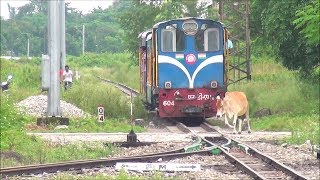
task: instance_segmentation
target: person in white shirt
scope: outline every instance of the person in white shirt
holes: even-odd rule
[[[226,48],[231,49],[233,48],[233,44],[231,40],[229,38],[227,44],[228,47]]]
[[[228,53],[231,54],[232,52],[233,44],[231,40],[230,39],[230,34],[228,31],[228,36],[227,45]]]
[[[68,87],[71,87],[73,78],[73,72],[70,70],[68,64],[67,66],[66,64],[65,69],[63,73],[63,75],[64,81],[63,79],[64,83],[64,87],[66,91]]]

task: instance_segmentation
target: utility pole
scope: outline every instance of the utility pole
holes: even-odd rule
[[[84,56],[85,46],[85,25],[81,26],[83,27],[82,30],[82,53]]]
[[[222,22],[223,22],[224,18],[223,19],[224,15],[224,8],[223,10],[224,4],[223,5],[224,1],[223,0],[219,0],[219,21]]]
[[[64,0],[48,1],[48,52],[47,50],[48,55],[43,55],[42,58],[41,68],[42,86],[42,91],[48,91],[48,102],[47,106],[46,117],[42,117],[37,119],[37,125],[47,124],[51,123],[63,125],[69,125],[69,118],[62,117],[62,113],[60,105],[60,88],[59,75],[60,65],[63,61],[63,56],[65,56],[65,45],[64,34],[65,32],[63,26],[65,17],[61,12],[64,6]]]
[[[23,33],[20,35],[26,35],[27,41],[27,55],[26,53],[28,59],[30,55],[30,34],[28,33]]]
[[[60,90],[59,75],[60,59],[61,41],[60,36],[61,30],[59,14],[59,1],[48,1],[49,10],[48,13],[49,14],[48,21],[49,19],[48,24],[50,28],[49,31],[49,49],[48,49],[50,60],[50,79],[48,97],[47,115],[50,117],[60,117],[62,116],[60,104]]]
[[[247,80],[251,80],[251,72],[250,55],[251,44],[250,41],[250,34],[249,19],[250,13],[249,4],[249,0],[246,0],[245,3],[246,4],[245,7],[246,11],[245,12],[245,21],[246,27],[245,25],[246,33],[246,64],[247,72],[246,70],[247,76]]]
[[[27,58],[29,58],[29,57],[30,43],[29,38],[28,36],[27,45]]]
[[[66,64],[66,55],[65,38],[65,0],[60,0],[60,11],[59,15],[60,13],[61,29],[61,34],[60,32],[61,37],[60,50],[61,48],[60,64],[60,68],[64,70],[64,68]]]

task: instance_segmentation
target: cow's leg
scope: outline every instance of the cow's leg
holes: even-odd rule
[[[251,133],[251,131],[249,119],[247,119],[248,132],[249,133]]]
[[[233,126],[234,129],[233,134],[236,134],[237,133],[236,129],[236,125],[237,119],[238,118],[237,115],[234,115]]]
[[[225,114],[225,124],[229,126],[231,128],[232,128],[234,127],[229,124],[227,114]]]
[[[248,133],[251,133],[250,123],[249,114],[249,106],[246,112],[246,117],[248,129]]]
[[[243,122],[241,118],[238,119],[239,129],[238,134],[241,134],[242,130],[242,122]]]

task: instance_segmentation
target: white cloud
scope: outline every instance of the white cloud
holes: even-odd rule
[[[90,12],[92,9],[97,8],[99,6],[104,9],[108,7],[112,4],[114,0],[90,0],[92,1],[86,0],[65,0],[65,2],[70,2],[70,7],[76,8],[77,9],[81,11],[85,14]],[[9,13],[7,4],[9,3],[11,7],[20,7],[28,3],[30,1],[26,0],[2,0],[0,1],[1,11],[1,16],[5,18],[3,19],[8,19],[9,17]]]

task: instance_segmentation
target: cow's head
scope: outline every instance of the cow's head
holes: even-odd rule
[[[216,103],[217,111],[216,115],[217,119],[218,117],[222,117],[225,112],[223,106],[223,101],[220,96],[217,96],[216,99]]]

